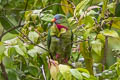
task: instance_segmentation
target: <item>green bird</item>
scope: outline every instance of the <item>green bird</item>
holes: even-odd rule
[[[73,36],[72,30],[71,30],[68,22],[66,16],[65,16],[61,14],[57,14],[53,17],[55,18],[51,20],[53,22],[53,26],[51,26],[51,27],[48,31],[48,37],[47,39],[48,49],[51,54],[52,57],[53,55],[53,59],[58,61],[60,63],[67,63],[70,57],[71,51],[72,46]]]

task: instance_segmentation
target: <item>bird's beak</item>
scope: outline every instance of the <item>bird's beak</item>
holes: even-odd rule
[[[51,20],[51,22],[55,22],[57,20],[55,18]]]

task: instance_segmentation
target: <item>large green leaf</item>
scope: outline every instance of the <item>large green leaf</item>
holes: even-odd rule
[[[3,65],[4,64],[6,68],[14,69],[14,67],[13,62],[11,58],[5,56],[2,61],[3,61]]]
[[[103,35],[112,37],[119,38],[119,36],[117,32],[113,30],[106,29],[100,32],[100,33],[104,34]]]
[[[17,53],[23,56],[25,55],[24,51],[18,46],[20,45],[18,45],[14,46],[14,47]]]
[[[8,79],[11,80],[19,80],[18,77],[17,73],[14,71],[16,70],[10,69],[8,71]]]
[[[12,39],[16,37],[18,35],[16,34],[8,33],[2,37],[2,41],[4,41]]]
[[[44,15],[41,19],[45,21],[51,22],[51,20],[55,17],[51,14],[44,14]]]
[[[29,73],[34,76],[38,76],[38,71],[37,67],[33,66],[29,66],[28,69]]]
[[[72,76],[70,72],[70,67],[67,65],[60,64],[59,67],[60,72],[63,76],[65,80],[71,80],[72,78]]]
[[[115,14],[115,3],[109,3],[111,4],[107,5],[108,8],[112,14]]]
[[[112,21],[112,27],[115,28],[120,29],[120,23],[119,25],[120,21],[120,17],[110,17],[104,21],[108,22]],[[107,25],[110,26],[109,22]]]
[[[92,0],[82,0],[76,7],[74,11],[74,14],[79,15],[80,12],[84,10],[90,5],[91,5]]]
[[[28,36],[31,41],[36,42],[38,41],[39,35],[37,32],[33,31],[32,31],[30,32],[29,32]]]
[[[92,46],[92,50],[96,52],[95,53],[99,55],[100,56],[101,56],[102,44],[99,40],[96,40],[91,42]]]
[[[76,69],[70,69],[70,71],[75,78],[79,80],[83,80],[83,78],[80,72]]]
[[[7,30],[11,28],[15,27],[15,25],[13,25],[9,19],[7,17],[3,16],[1,18],[0,16],[0,21],[4,29]],[[16,30],[12,30],[14,31],[11,31],[11,33],[17,33]]]

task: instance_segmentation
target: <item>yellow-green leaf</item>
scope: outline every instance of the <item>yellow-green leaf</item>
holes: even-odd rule
[[[59,68],[60,72],[63,76],[65,80],[71,80],[72,78],[72,74],[71,76],[70,69],[71,69],[70,66],[61,64],[60,63]]]
[[[76,69],[70,69],[70,71],[75,78],[79,80],[83,80],[83,78],[80,72]]]
[[[102,44],[99,40],[96,40],[91,42],[92,46],[92,50],[97,54],[100,56],[101,56]]]
[[[100,32],[100,33],[104,34],[102,35],[113,37],[118,38],[119,36],[117,32],[113,30],[106,29]]]
[[[67,1],[68,0],[61,0],[61,5],[62,3],[61,7],[64,13],[67,14],[69,13],[69,5]],[[63,4],[65,5],[67,6],[63,6]]]

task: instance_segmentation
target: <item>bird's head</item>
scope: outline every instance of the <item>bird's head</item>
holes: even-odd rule
[[[50,21],[55,23],[58,24],[62,24],[67,22],[67,20],[66,16],[65,16],[61,14],[56,14],[52,20]]]

